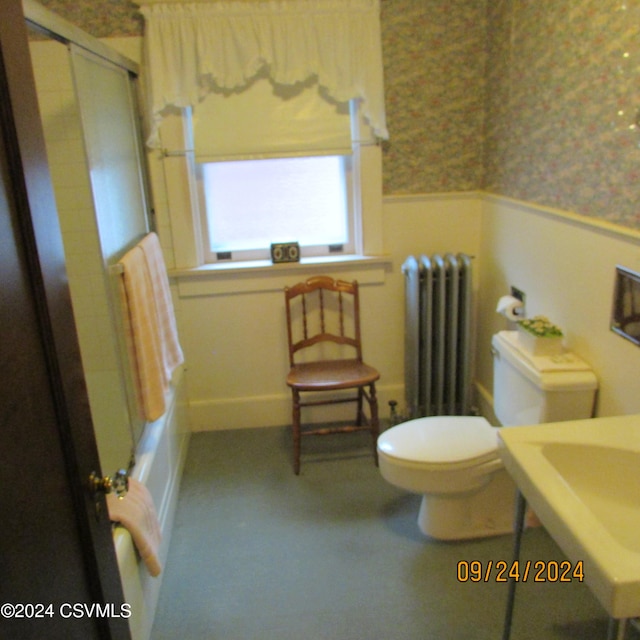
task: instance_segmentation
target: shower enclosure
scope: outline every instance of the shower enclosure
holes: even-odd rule
[[[135,63],[45,10],[34,2],[26,1],[24,5],[30,36],[30,48],[45,139],[64,244],[69,283],[94,427],[103,473],[111,476],[117,469],[129,467],[145,423],[137,414],[126,345],[123,338],[117,270],[112,267],[127,250],[137,243],[150,229],[146,177],[137,106],[138,72]]]

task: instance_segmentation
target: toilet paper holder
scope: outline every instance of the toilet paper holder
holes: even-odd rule
[[[511,321],[517,321],[525,317],[524,301],[521,299],[513,295],[503,295],[498,301],[496,311]]]

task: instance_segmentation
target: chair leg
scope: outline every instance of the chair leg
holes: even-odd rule
[[[292,390],[292,425],[294,469],[294,474],[299,475],[300,471],[301,423],[300,394],[296,390]]]
[[[364,389],[360,387],[358,389],[357,406],[356,425],[361,426],[364,422],[363,404],[364,394]]]
[[[379,425],[378,406],[375,385],[373,382],[370,386],[369,400],[371,417],[370,423],[371,433],[373,441],[374,459],[376,466],[378,466],[377,441],[379,434]]]

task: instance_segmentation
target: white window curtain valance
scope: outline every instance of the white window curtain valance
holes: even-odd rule
[[[314,77],[330,97],[340,103],[359,98],[363,115],[375,136],[386,139],[388,135],[385,119],[383,75],[380,33],[379,0],[268,0],[252,2],[237,0],[233,2],[164,2],[142,5],[141,10],[145,18],[145,52],[146,84],[149,95],[151,115],[149,145],[158,146],[157,131],[164,115],[171,107],[196,109],[199,102],[215,87],[231,90],[244,87],[259,73],[264,70],[275,84],[292,85]]]

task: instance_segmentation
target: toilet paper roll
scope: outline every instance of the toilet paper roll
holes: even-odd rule
[[[522,301],[510,295],[505,295],[500,298],[497,305],[496,311],[512,321],[516,321],[524,317],[522,312],[524,306]]]

